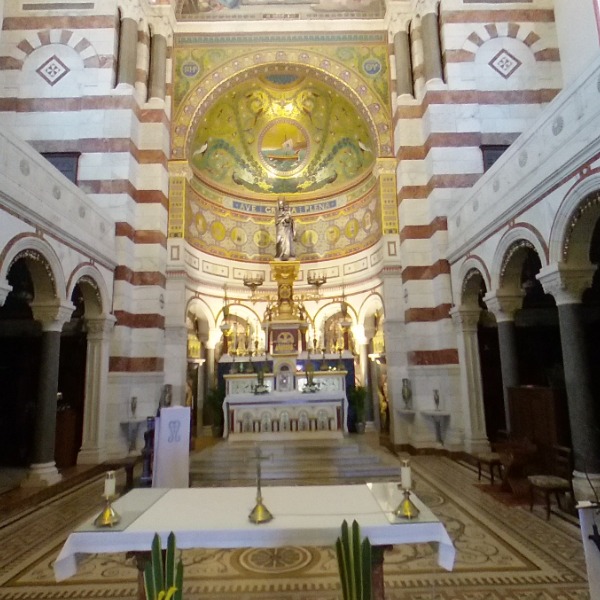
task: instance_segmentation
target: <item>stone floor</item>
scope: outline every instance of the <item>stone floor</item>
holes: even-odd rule
[[[437,566],[435,545],[417,544],[398,546],[386,553],[384,573],[387,600],[589,600],[579,529],[575,520],[556,511],[547,522],[541,506],[530,512],[527,506],[491,491],[488,482],[478,482],[474,468],[443,456],[414,456],[412,462],[416,492],[442,520],[458,549],[454,571],[446,572]],[[12,492],[0,493],[0,600],[60,600],[107,599],[134,600],[136,592],[136,567],[121,554],[85,556],[75,577],[59,584],[53,581],[52,563],[70,531],[80,521],[98,512],[104,477],[97,471],[74,473],[52,493],[35,495]],[[334,549],[290,547],[277,549],[185,551],[184,599],[247,600],[337,600],[341,598]],[[337,479],[329,459],[312,449],[312,458],[292,466],[288,460],[274,470],[277,476],[262,488],[266,499],[269,485],[288,480],[291,468],[298,470],[296,483],[312,483],[316,476]],[[248,460],[243,457],[237,468],[233,456],[242,450],[221,442],[191,457],[192,468],[212,459],[226,461],[227,453],[233,452],[227,480],[218,483],[197,471],[193,478],[204,478],[206,486],[245,482],[236,469]],[[393,470],[399,459],[377,446],[377,440],[367,436],[359,440],[359,463],[370,461]],[[357,436],[350,436],[347,447],[335,452],[354,454]],[[124,473],[119,473],[119,484],[124,484]],[[359,480],[356,471],[349,477]],[[287,453],[303,454],[297,449]]]

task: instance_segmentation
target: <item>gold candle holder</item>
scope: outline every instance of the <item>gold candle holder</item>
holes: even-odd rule
[[[263,503],[262,496],[259,491],[257,494],[256,502],[257,502],[255,506],[249,515],[249,520],[253,523],[258,524],[268,522],[272,520],[273,516],[267,508]]]
[[[120,515],[115,511],[112,505],[112,501],[117,498],[116,491],[116,476],[115,471],[107,471],[105,476],[103,496],[105,500],[105,506],[94,522],[95,527],[112,527],[119,523],[121,519]]]
[[[258,446],[257,446],[254,459],[255,458],[257,465],[257,473],[256,477],[257,483],[256,504],[249,515],[249,519],[252,523],[257,524],[265,523],[272,520],[273,516],[263,503],[261,488],[261,461],[269,458],[263,455],[262,455]]]
[[[112,497],[105,496],[105,507],[97,517],[94,522],[95,527],[112,527],[116,525],[120,522],[121,518],[119,514],[115,510],[112,505]]]
[[[410,490],[404,488],[403,493],[403,498],[398,506],[394,512],[395,517],[411,520],[417,518],[420,512],[414,504],[410,498]]]

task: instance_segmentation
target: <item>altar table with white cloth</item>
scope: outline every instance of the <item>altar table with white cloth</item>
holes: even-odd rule
[[[410,495],[420,512],[418,519],[407,521],[398,519],[392,514],[402,498],[396,483],[370,483],[358,485],[262,487],[263,503],[274,516],[273,521],[256,525],[250,522],[248,516],[256,503],[256,489],[249,487],[166,489],[135,489],[114,502],[114,508],[122,517],[121,523],[114,528],[100,529],[94,527],[92,518],[70,534],[54,564],[55,577],[59,582],[77,573],[77,554],[117,552],[149,551],[154,534],[158,532],[165,548],[168,533],[175,532],[177,548],[224,548],[300,546],[333,546],[340,533],[342,521],[358,521],[363,536],[368,536],[373,546],[386,546],[409,543],[438,542],[438,563],[447,570],[452,570],[456,551],[443,525],[416,496]]]

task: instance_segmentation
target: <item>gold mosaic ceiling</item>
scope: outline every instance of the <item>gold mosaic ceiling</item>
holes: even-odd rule
[[[283,69],[242,82],[223,93],[204,114],[192,135],[188,156],[191,168],[201,187],[207,186],[225,193],[240,196],[270,197],[274,194],[298,194],[305,198],[339,193],[355,185],[369,174],[374,164],[376,149],[365,121],[351,102],[332,87],[308,74],[292,73]]]

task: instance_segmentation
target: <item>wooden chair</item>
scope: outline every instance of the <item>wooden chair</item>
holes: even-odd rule
[[[477,461],[478,475],[478,480],[481,480],[482,468],[484,465],[488,467],[490,475],[491,484],[494,485],[494,469],[496,469],[500,480],[502,477],[502,463],[500,454],[497,452],[486,452],[473,455]]]
[[[551,508],[551,495],[554,494],[558,507],[561,507],[560,500],[560,496],[569,493],[572,502],[574,498],[574,494],[572,484],[572,479],[573,467],[572,462],[571,449],[563,446],[552,446],[551,451],[551,473],[547,474],[533,475],[529,476],[528,480],[530,487],[530,510],[533,510],[536,494],[543,494],[546,507],[546,519],[549,520]]]

